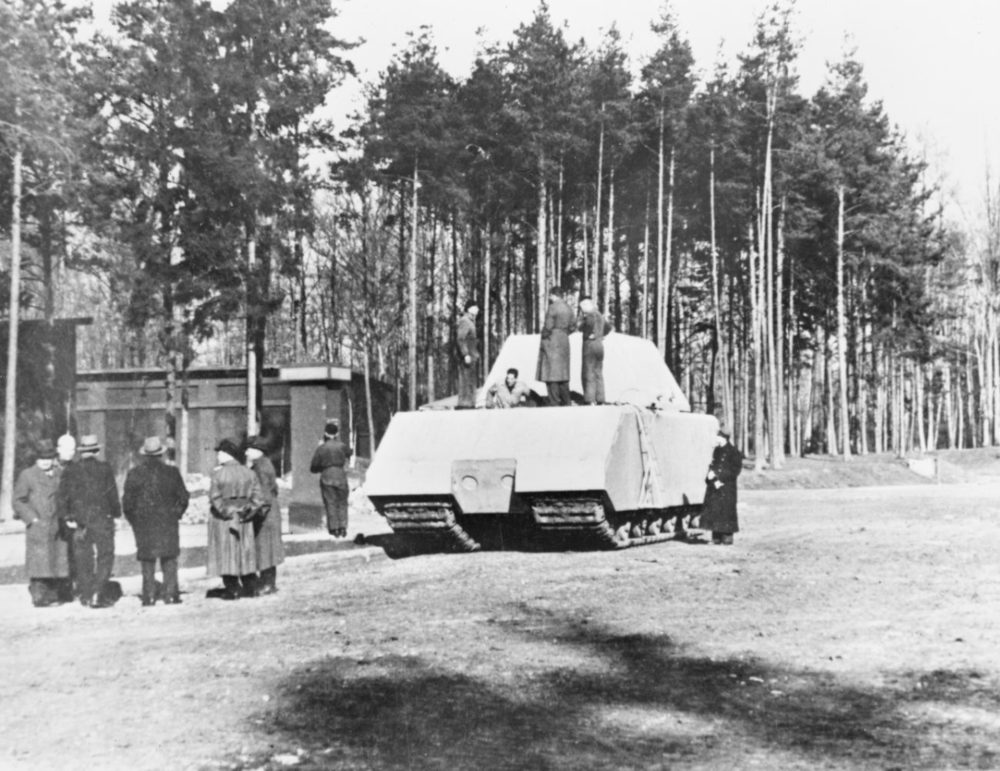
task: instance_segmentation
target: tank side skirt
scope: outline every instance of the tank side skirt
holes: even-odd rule
[[[471,552],[480,550],[480,544],[467,533],[457,522],[453,506],[447,502],[401,502],[385,504],[383,512],[394,531],[408,536],[429,537],[437,538],[456,551]]]
[[[534,498],[530,504],[536,525],[541,531],[551,533],[572,533],[589,534],[601,549],[620,549],[672,540],[675,536],[672,530],[662,531],[663,524],[673,518],[666,510],[633,512],[630,516],[615,517],[615,524],[608,520],[603,502],[598,498],[559,497],[555,498]]]

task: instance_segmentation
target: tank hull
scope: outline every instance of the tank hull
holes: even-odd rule
[[[673,523],[679,515],[695,510],[703,501],[706,475],[719,423],[711,416],[672,411],[660,411],[625,404],[583,407],[492,410],[432,411],[396,414],[367,473],[365,492],[396,531],[432,537],[460,550],[474,550],[481,545],[476,535],[488,527],[510,531],[529,544],[534,538],[567,542],[582,539],[599,548],[618,548],[673,538]]]

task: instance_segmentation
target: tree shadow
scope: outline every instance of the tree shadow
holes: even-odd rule
[[[418,657],[382,656],[369,660],[341,657],[323,659],[291,673],[281,684],[283,708],[259,720],[273,750],[301,747],[300,768],[433,769],[519,769],[668,768],[675,764],[731,764],[733,757],[763,757],[760,767],[860,767],[886,769],[995,768],[1000,761],[1000,724],[962,723],[961,714],[996,715],[1000,704],[995,682],[975,672],[899,672],[882,685],[865,686],[841,681],[830,673],[787,668],[755,660],[690,657],[667,636],[623,635],[582,622],[518,608],[512,619],[485,620],[505,637],[587,655],[587,669],[567,666],[564,662],[507,673],[493,666],[488,677],[460,673]],[[271,768],[271,756],[262,755],[228,767]],[[928,706],[953,717],[928,717]]]

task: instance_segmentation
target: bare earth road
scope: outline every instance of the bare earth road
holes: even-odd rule
[[[228,603],[204,599],[205,581],[189,583],[184,606],[142,609],[134,596],[103,612],[73,606],[35,611],[22,587],[3,593],[0,659],[0,769],[476,769],[1000,769],[1000,486],[957,485],[834,490],[767,491],[742,493],[741,532],[734,547],[671,543],[613,553],[496,553],[424,556],[360,566],[338,562],[329,553],[289,561],[278,596]]]

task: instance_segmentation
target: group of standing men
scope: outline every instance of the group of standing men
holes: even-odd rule
[[[550,300],[542,328],[536,378],[545,383],[548,392],[547,401],[548,406],[571,406],[572,402],[570,387],[570,353],[569,334],[578,330],[582,335],[582,357],[581,377],[585,404],[605,404],[603,371],[604,339],[611,329],[590,296],[581,297],[578,317],[566,301],[567,293],[560,286],[550,289]],[[458,410],[475,408],[476,376],[479,358],[476,325],[479,307],[475,301],[469,301],[456,326],[456,341],[458,349]],[[519,370],[512,368],[507,371],[504,382],[491,385],[489,406],[516,407],[527,403],[530,389],[519,379]]]
[[[55,448],[50,440],[41,440],[36,447],[34,464],[20,473],[12,496],[15,515],[26,524],[26,568],[33,605],[40,607],[78,600],[87,607],[108,608],[120,598],[120,586],[111,581],[115,555],[115,520],[124,515],[133,529],[142,573],[141,605],[152,606],[160,598],[166,604],[181,603],[178,581],[179,523],[188,507],[189,493],[178,469],[164,462],[165,448],[159,437],[148,437],[139,452],[141,460],[127,475],[120,500],[114,474],[109,463],[97,459],[101,448],[96,435],[83,436],[78,447],[71,435],[64,435]],[[216,447],[220,464],[213,472],[210,493],[211,514],[208,524],[208,574],[223,576],[223,596],[228,599],[276,592],[277,565],[284,560],[275,470],[259,437],[250,437],[243,448],[226,439]],[[155,579],[157,559],[162,572],[162,585]]]

